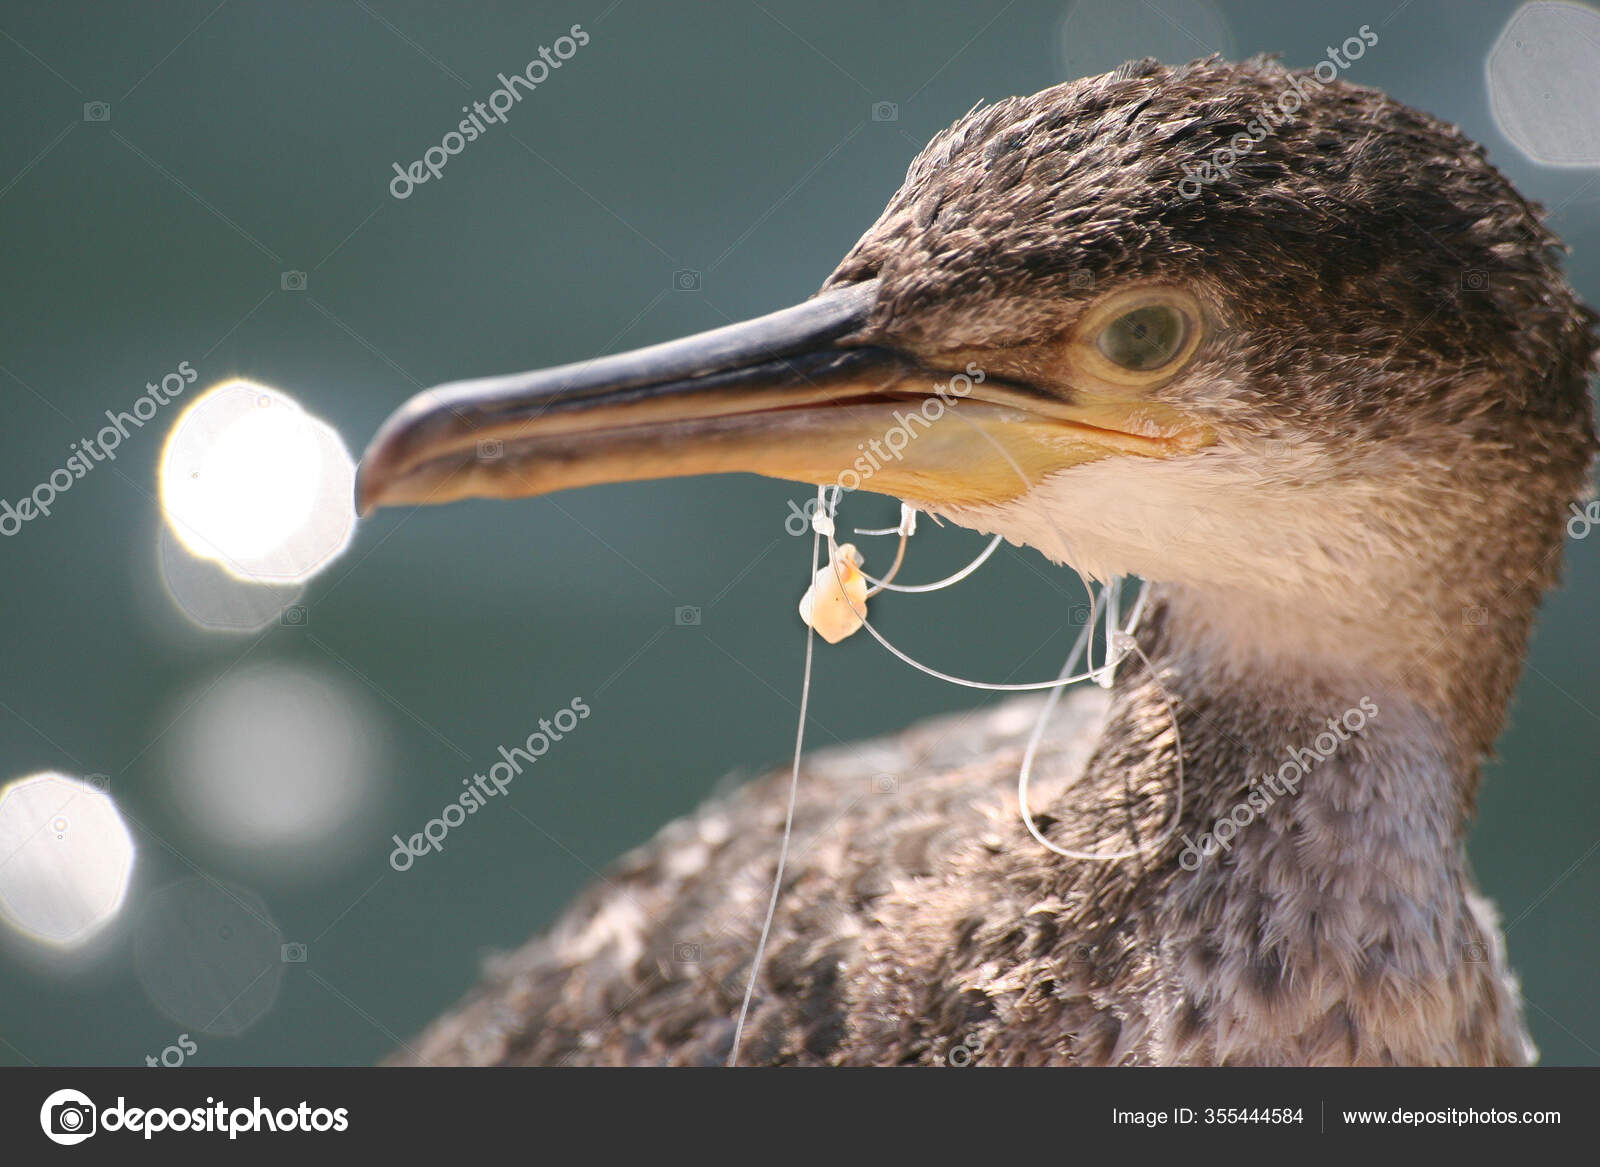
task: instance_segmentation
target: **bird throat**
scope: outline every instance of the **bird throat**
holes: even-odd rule
[[[1085,775],[1049,806],[1053,842],[1082,850],[1115,849],[1157,842],[1170,822],[1180,750],[1186,789],[1179,823],[1164,846],[1123,864],[1042,863],[1039,871],[1085,959],[1066,965],[1088,997],[1115,1012],[1139,1001],[1142,1016],[1126,1018],[1108,1055],[1160,1063],[1401,1063],[1522,1062],[1531,1056],[1492,912],[1475,892],[1462,845],[1475,772],[1422,687],[1306,652],[1255,651],[1215,631],[1227,622],[1195,597],[1157,585],[1138,637],[1148,663],[1128,661]]]

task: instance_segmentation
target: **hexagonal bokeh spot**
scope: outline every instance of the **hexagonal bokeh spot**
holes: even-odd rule
[[[1485,67],[1491,110],[1501,132],[1531,160],[1551,166],[1578,167],[1600,166],[1600,12],[1581,4],[1549,0],[1534,0],[1516,10],[1488,55]]]
[[[191,623],[209,631],[244,633],[259,631],[274,623],[291,623],[295,614],[292,609],[305,591],[302,583],[280,583],[245,580],[227,571],[219,562],[199,558],[186,548],[168,526],[163,524],[158,551],[160,571],[169,597]]]
[[[177,421],[162,452],[159,475],[162,509],[169,528],[183,546],[200,559],[214,562],[239,579],[265,583],[290,584],[310,578],[346,547],[354,529],[354,462],[337,434],[327,424],[305,412],[289,395],[268,387],[240,380],[221,384],[192,402]]]
[[[124,903],[136,854],[131,836],[101,778],[85,781],[51,771],[21,778],[0,789],[0,916],[23,936],[60,947],[81,944],[116,917]]]
[[[135,972],[152,1002],[177,1024],[189,1030],[220,1036],[239,1036],[267,1014],[277,1000],[283,974],[285,941],[267,906],[253,891],[197,874],[162,887],[149,896],[139,913],[133,943]],[[288,959],[304,959],[303,946],[300,954],[288,953]]]

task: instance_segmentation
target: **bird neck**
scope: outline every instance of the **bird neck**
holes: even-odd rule
[[[1168,585],[1153,585],[1147,619],[1138,639],[1145,658],[1116,690],[1103,747],[1122,753],[1150,734],[1147,764],[1175,781],[1181,761],[1186,788],[1183,821],[1206,829],[1256,789],[1299,808],[1288,820],[1266,819],[1302,832],[1320,828],[1329,847],[1319,855],[1330,871],[1360,853],[1369,857],[1393,843],[1396,855],[1449,865],[1457,854],[1478,769],[1428,670],[1402,665],[1377,629],[1373,651],[1364,652],[1335,617],[1311,620],[1253,596],[1234,602]],[[1392,839],[1383,822],[1405,823],[1408,837]],[[1296,843],[1309,863],[1316,839]],[[1256,841],[1264,849],[1272,844],[1269,830]]]
[[[1155,586],[1138,639],[1144,655],[1118,684],[1103,734],[1084,776],[1049,811],[1074,848],[1103,851],[1149,844],[1169,824],[1181,770],[1184,798],[1177,830],[1158,854],[1109,877],[1101,865],[1074,863],[1057,868],[1062,902],[1083,901],[1088,881],[1111,880],[1122,892],[1121,910],[1080,921],[1097,949],[1149,943],[1166,988],[1180,995],[1172,1018],[1153,1022],[1163,1061],[1522,1061],[1527,1055],[1492,916],[1473,891],[1461,844],[1476,767],[1427,673],[1378,668],[1384,653],[1359,651],[1345,639],[1341,652],[1321,652],[1321,632],[1253,600],[1245,611],[1179,588]],[[1417,1000],[1437,1001],[1439,1016],[1420,1017]]]

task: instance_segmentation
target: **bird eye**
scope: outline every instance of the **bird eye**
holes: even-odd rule
[[[1137,372],[1148,372],[1166,366],[1185,349],[1189,330],[1185,315],[1174,306],[1166,304],[1150,304],[1122,314],[1105,326],[1096,339],[1096,346],[1106,358],[1125,369]]]

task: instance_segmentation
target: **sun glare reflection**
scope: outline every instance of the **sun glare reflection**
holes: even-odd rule
[[[231,381],[212,389],[193,402],[178,419],[163,450],[159,475],[161,502],[166,523],[183,547],[202,560],[215,563],[237,580],[281,586],[307,580],[341,552],[348,542],[355,523],[353,501],[354,463],[336,432],[280,391],[245,381]]]
[[[122,907],[132,873],[135,852],[132,839],[112,799],[95,785],[51,771],[21,778],[0,789],[0,916],[23,936],[55,946],[75,948],[114,919]]]

